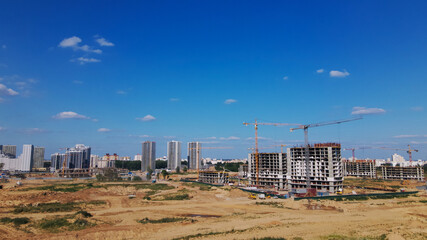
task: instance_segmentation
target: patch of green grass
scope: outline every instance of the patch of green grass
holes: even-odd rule
[[[162,183],[150,184],[146,183],[148,184],[108,184],[104,185],[105,188],[114,187],[133,187],[137,189],[142,189],[159,190],[168,190],[176,188],[167,184]]]
[[[265,205],[277,208],[284,208],[283,204],[282,204],[278,202],[256,202],[256,205]]]
[[[413,200],[409,200],[407,201],[397,202],[397,204],[401,204],[410,203],[417,202]]]
[[[427,200],[419,200],[420,203],[427,203]]]
[[[190,235],[185,236],[183,237],[175,238],[172,240],[188,240],[194,238],[198,238],[208,236],[218,235],[225,234],[231,234],[244,232],[250,229],[236,230],[233,229],[229,231],[219,232],[215,232],[201,233]]]
[[[190,198],[189,194],[185,193],[179,194],[181,193],[175,193],[177,194],[172,194],[164,195],[164,200],[189,200]]]
[[[20,189],[20,191],[38,190],[43,191],[63,192],[76,192],[84,189],[95,188],[99,188],[102,186],[96,185],[91,184],[93,183],[89,183],[85,184],[61,184],[49,185],[45,186],[35,187]]]
[[[151,219],[145,218],[137,222],[144,224],[150,223],[154,224],[163,223],[180,222],[187,220],[187,218],[183,218],[173,217],[174,218],[166,217],[168,218],[164,218],[153,220],[149,220]]]
[[[212,186],[206,184],[194,182],[190,182],[192,183],[185,183],[182,185],[194,188],[199,187],[199,190],[204,191],[208,191],[212,190]]]
[[[12,212],[16,214],[23,213],[42,213],[46,212],[50,213],[57,212],[69,212],[77,210],[81,210],[81,205],[85,204],[92,205],[101,205],[106,204],[106,202],[102,200],[95,200],[93,201],[85,202],[81,202],[59,203],[41,203],[37,205],[33,206],[19,206],[15,208]]]
[[[90,227],[95,226],[96,224],[80,218],[74,219],[78,214],[81,214],[81,212],[76,212],[76,213],[72,215],[68,215],[60,217],[61,216],[56,216],[52,218],[45,218],[41,219],[38,223],[34,225],[36,227],[45,230],[49,232],[58,232],[64,230],[71,231],[75,231],[84,229]]]
[[[12,223],[16,226],[18,226],[29,223],[30,221],[30,219],[25,217],[19,218],[13,218],[5,217],[0,219],[0,223],[6,224],[8,223]]]

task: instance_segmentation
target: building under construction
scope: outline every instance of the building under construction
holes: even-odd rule
[[[257,181],[255,153],[249,154],[249,181],[251,185],[266,186],[276,187],[278,189],[290,189],[307,188],[307,170],[305,156],[305,147],[287,148],[287,153],[258,153],[258,181]],[[322,144],[316,144],[309,146],[309,168],[308,168],[310,187],[319,190],[334,193],[343,187],[343,166],[341,160],[341,148],[340,144],[334,143],[326,143]]]
[[[375,160],[351,160],[353,161],[348,160],[344,160],[343,162],[344,166],[344,175],[347,176],[361,177],[368,178],[376,178],[377,176],[375,166]]]
[[[266,187],[274,187],[278,189],[284,189],[286,185],[286,170],[287,166],[286,161],[286,153],[258,153],[258,178],[257,180],[256,170],[257,172],[256,166],[255,153],[248,155],[248,173],[249,181],[250,185],[258,185]]]
[[[221,171],[200,171],[199,174],[199,182],[214,184],[228,184],[229,182],[229,175],[227,172]]]
[[[424,179],[424,174],[423,167],[402,167],[398,166],[394,167],[390,166],[381,166],[382,173],[382,177],[386,180],[412,180],[423,181]]]

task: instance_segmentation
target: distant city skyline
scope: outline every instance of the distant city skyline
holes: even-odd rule
[[[19,146],[30,143],[45,147],[46,157],[62,148],[80,143],[91,146],[93,153],[100,155],[110,152],[130,156],[141,152],[141,142],[156,141],[158,157],[167,155],[167,142],[174,140],[182,142],[200,142],[205,146],[219,147],[226,146],[231,149],[203,149],[203,156],[217,158],[245,158],[254,146],[254,130],[241,124],[245,121],[279,122],[307,124],[364,115],[364,120],[314,129],[309,132],[311,142],[340,142],[344,147],[373,146],[404,148],[409,144],[420,151],[413,153],[413,159],[427,159],[426,63],[427,49],[425,45],[427,17],[425,12],[427,1],[416,1],[406,4],[396,1],[360,1],[356,2],[338,1],[319,2],[277,1],[270,2],[222,1],[217,2],[201,1],[173,2],[139,1],[111,6],[100,1],[85,2],[83,7],[72,2],[52,1],[48,3],[7,1],[0,4],[0,143]],[[283,144],[290,146],[303,144],[303,131],[290,133],[288,127],[260,126],[260,147]],[[385,158],[396,152],[408,159],[405,152],[380,149],[366,149],[355,152],[358,158]],[[343,157],[350,157],[352,152],[342,151]],[[280,147],[274,147],[271,151],[280,151]]]

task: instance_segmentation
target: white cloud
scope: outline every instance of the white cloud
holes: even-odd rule
[[[1,127],[0,126],[0,131],[5,131],[6,129],[7,128]]]
[[[0,84],[0,95],[4,95],[13,96],[20,94],[19,93],[12,89],[7,87],[3,84]]]
[[[102,133],[109,132],[111,131],[111,129],[105,128],[100,128],[96,131],[100,132],[104,132]]]
[[[393,138],[415,138],[420,136],[418,135],[396,135],[398,136],[393,136]]]
[[[316,70],[317,74],[318,72],[319,74],[324,72],[324,69],[320,69]]]
[[[6,49],[7,47],[4,43],[2,46],[3,49]]]
[[[421,106],[414,106],[416,107],[411,107],[411,110],[414,111],[419,112],[424,110],[425,109]]]
[[[148,138],[152,136],[150,136],[145,134],[143,135],[139,135],[140,138]]]
[[[96,40],[100,46],[114,46],[114,45],[113,43],[108,41],[104,38],[98,38],[100,39],[96,39]]]
[[[83,84],[83,81],[75,80],[72,82],[75,84]]]
[[[171,103],[172,102],[175,102],[181,100],[178,98],[170,98]]]
[[[283,79],[284,80],[288,80],[288,76],[284,76]]]
[[[71,60],[72,61],[74,61],[72,62],[76,61],[83,65],[83,64],[88,63],[102,62],[101,61],[101,60],[93,58],[91,58],[79,57],[79,58]]]
[[[135,118],[138,120],[147,122],[148,121],[153,121],[157,119],[153,116],[149,114],[145,116],[140,118]]]
[[[331,70],[329,74],[330,74],[330,77],[346,77],[350,75],[350,73],[345,70],[344,71],[332,70]]]
[[[75,36],[68,38],[66,38],[60,42],[59,46],[63,48],[70,47],[77,47],[80,42],[82,42],[82,41],[79,37]]]
[[[58,113],[58,114],[52,117],[52,118],[57,119],[90,119],[89,117],[79,114],[75,112],[70,111],[66,111],[64,112]]]
[[[410,144],[427,144],[427,141],[411,141]]]
[[[230,104],[235,103],[238,101],[234,99],[227,99],[223,102],[226,104]]]
[[[360,115],[377,114],[382,114],[386,113],[386,110],[379,108],[375,108],[357,107],[353,107],[352,113],[350,114],[355,115]]]
[[[78,50],[86,52],[91,52],[99,54],[103,53],[102,52],[102,50],[98,49],[94,49],[91,47],[87,45],[81,45],[83,46],[78,45],[83,41],[78,37],[74,36],[73,37],[67,38],[61,41],[59,45],[57,46],[64,48],[71,48],[75,51],[79,51]]]
[[[240,138],[235,136],[231,136],[229,137],[225,138],[227,137],[221,137],[218,139],[223,140],[240,140]]]
[[[119,90],[115,93],[122,95],[124,95],[128,93],[122,90]]]
[[[258,140],[270,140],[271,138],[262,137],[258,137]],[[255,138],[253,137],[250,137],[246,138],[246,140],[255,140]]]
[[[177,137],[175,136],[165,136],[162,138],[169,139],[173,139]]]

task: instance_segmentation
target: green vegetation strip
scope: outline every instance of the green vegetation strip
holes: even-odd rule
[[[197,182],[196,182],[187,183],[189,182],[185,183],[182,185],[194,188],[199,187],[199,190],[204,191],[208,191],[212,190],[212,186],[210,185],[205,184]]]
[[[81,230],[86,228],[95,226],[97,224],[84,219],[93,216],[89,213],[84,211],[83,212],[79,211],[72,215],[62,216],[56,216],[52,218],[45,218],[37,222],[34,226],[35,227],[54,233],[58,232],[62,230],[73,231]],[[83,215],[83,218],[78,217]]]
[[[221,232],[217,232],[201,233],[190,235],[178,238],[174,238],[173,240],[188,240],[194,238],[198,238],[208,236],[220,235],[224,234],[228,234],[241,233],[246,231],[250,229],[237,230],[231,229],[233,230]]]
[[[147,218],[142,219],[137,222],[144,224],[150,223],[154,224],[165,223],[178,222],[182,222],[188,219],[186,218],[179,218],[173,217],[175,218],[166,217],[168,218],[164,218],[153,220],[151,220]]]
[[[18,226],[29,223],[30,221],[30,219],[25,217],[19,218],[14,218],[4,217],[0,219],[0,223],[5,224],[12,223],[16,226]]]
[[[93,183],[88,183],[86,184],[59,184],[44,186],[37,187],[33,187],[21,189],[18,191],[24,191],[37,190],[44,191],[63,192],[76,192],[84,189],[95,188],[99,188],[102,186],[96,185],[91,184]]]
[[[91,205],[102,205],[107,203],[105,201],[95,200],[97,201],[81,202],[59,203],[43,203],[33,206],[20,206],[16,207],[13,211],[13,213],[17,214],[22,213],[42,213],[49,212],[47,213],[60,212],[69,212],[77,210],[81,210],[81,206],[84,204]]]
[[[115,187],[133,187],[137,189],[141,189],[160,190],[168,190],[176,188],[167,184],[158,183],[156,184],[109,184],[103,185],[104,188]]]
[[[412,192],[404,192],[392,193],[372,194],[351,195],[326,196],[322,197],[311,197],[295,198],[295,200],[309,199],[314,200],[328,200],[341,201],[350,200],[350,201],[354,200],[358,200],[379,199],[385,199],[400,198],[404,198],[414,194],[418,193],[418,191],[414,191]]]

